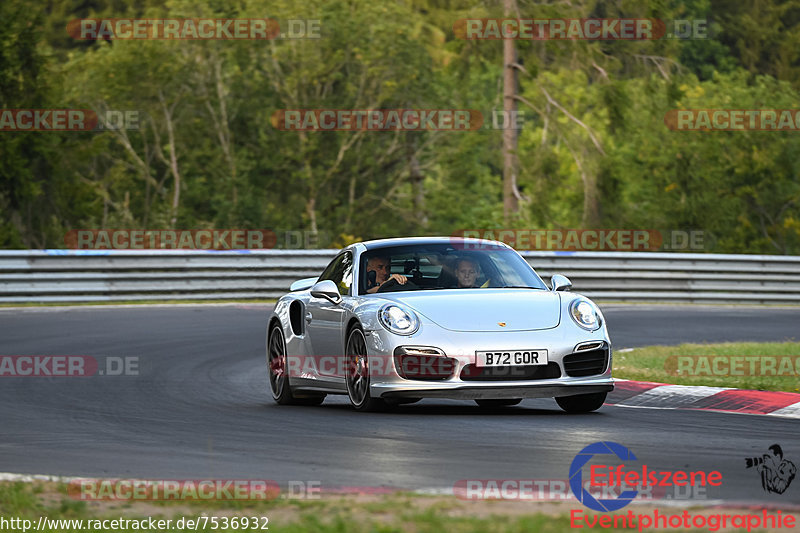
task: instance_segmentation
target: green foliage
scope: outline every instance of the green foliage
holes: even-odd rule
[[[543,228],[594,227],[703,230],[714,236],[712,252],[800,253],[798,134],[769,132],[678,132],[665,127],[664,114],[673,109],[777,109],[797,106],[799,82],[800,0],[659,0],[645,4],[632,0],[579,0],[569,3],[517,1],[521,18],[608,18],[709,19],[709,38],[642,41],[517,41],[520,107],[525,119],[518,146],[520,213],[504,221],[502,203],[502,131],[492,128],[490,111],[502,109],[502,41],[456,39],[452,24],[460,18],[503,17],[501,3],[417,0],[411,2],[248,0],[203,3],[192,0],[145,0],[130,5],[119,0],[51,1],[44,9],[20,0],[0,2],[0,103],[3,108],[79,108],[138,111],[140,128],[79,133],[0,132],[0,248],[63,247],[63,233],[74,228],[257,228],[319,231],[321,246],[335,246],[354,239],[419,234],[450,234],[463,229],[513,227]],[[74,40],[66,32],[67,22],[78,17],[320,19],[321,38],[258,41]],[[272,114],[279,109],[475,109],[486,113],[486,124],[475,132],[284,132],[275,127]]]

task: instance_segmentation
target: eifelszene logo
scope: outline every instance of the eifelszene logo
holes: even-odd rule
[[[591,509],[603,512],[619,510],[629,504],[639,493],[635,490],[624,491],[615,499],[597,499],[583,488],[582,467],[596,455],[607,454],[616,455],[621,461],[632,460],[637,460],[636,456],[627,448],[614,442],[596,442],[585,447],[577,454],[571,464],[569,473],[570,487],[578,500]]]
[[[796,475],[797,469],[794,463],[784,458],[781,446],[777,444],[773,444],[768,448],[772,453],[766,453],[759,457],[745,458],[746,468],[750,468],[755,467],[760,474],[761,478],[762,488],[767,492],[779,494],[783,494],[789,486]]]
[[[640,469],[634,470],[626,467],[626,462],[638,460],[631,450],[617,443],[605,441],[591,444],[580,451],[571,464],[569,475],[570,487],[577,499],[590,509],[603,512],[616,511],[626,506],[639,495],[639,490],[630,490],[639,487],[646,489],[650,487],[695,487],[720,486],[722,482],[722,474],[718,471],[662,471],[654,470],[643,464]],[[602,487],[604,496],[617,496],[613,498],[595,498],[583,484],[583,467],[596,455],[613,455],[624,463],[612,466],[608,464],[591,464],[589,488]],[[619,489],[619,495],[613,489]]]

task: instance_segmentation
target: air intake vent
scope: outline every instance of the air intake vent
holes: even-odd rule
[[[425,381],[438,381],[450,379],[455,372],[458,361],[452,358],[446,357],[442,351],[436,348],[408,346],[403,346],[395,348],[394,355],[395,367],[401,378]]]
[[[606,370],[608,363],[608,347],[598,349],[578,352],[565,356],[563,360],[564,369],[567,375],[571,377],[582,377],[602,374]]]
[[[290,322],[292,330],[295,335],[303,335],[304,332],[303,327],[303,321],[304,307],[301,301],[295,299],[290,305],[289,310]]]

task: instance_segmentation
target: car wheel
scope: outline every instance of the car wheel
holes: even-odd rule
[[[492,408],[509,406],[513,406],[519,404],[523,399],[476,399],[475,402],[481,407],[488,408]]]
[[[356,410],[363,411],[377,411],[386,409],[389,405],[380,398],[372,398],[370,394],[370,387],[369,364],[365,337],[361,326],[354,326],[349,333],[346,345],[346,374],[345,378],[347,391],[351,403]]]
[[[607,397],[607,392],[595,393],[554,398],[563,410],[569,413],[586,413],[594,411],[600,408],[604,403]]]
[[[293,394],[289,381],[286,362],[287,358],[285,338],[282,329],[278,323],[273,327],[269,337],[268,356],[268,378],[270,390],[275,401],[280,405],[320,405],[324,400],[326,395],[317,395],[301,397],[297,397]]]

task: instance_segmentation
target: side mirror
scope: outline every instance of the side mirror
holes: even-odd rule
[[[570,280],[565,276],[560,274],[556,274],[551,277],[551,290],[555,292],[560,291],[568,291],[572,288],[572,284]]]
[[[290,285],[290,291],[297,291],[306,290],[312,287],[316,282],[318,278],[316,276],[312,278],[306,278],[298,280],[294,282]]]
[[[318,298],[323,298],[334,304],[339,304],[342,300],[341,295],[335,283],[330,280],[324,280],[313,285],[310,292],[311,296]]]

